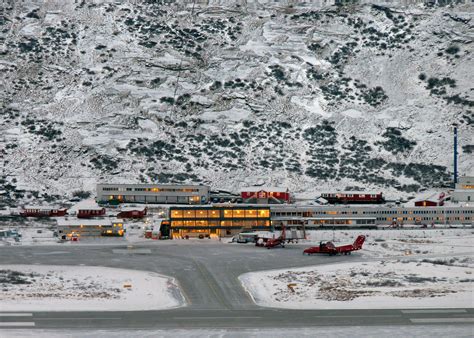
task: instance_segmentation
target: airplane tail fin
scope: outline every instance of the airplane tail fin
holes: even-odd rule
[[[366,238],[364,235],[359,235],[356,239],[353,245],[356,248],[361,249]]]

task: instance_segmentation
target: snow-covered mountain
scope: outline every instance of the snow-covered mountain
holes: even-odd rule
[[[13,199],[66,197],[76,190],[93,191],[96,182],[188,182],[210,184],[213,188],[230,189],[257,184],[288,187],[297,194],[310,197],[323,190],[363,188],[405,193],[450,184],[452,165],[452,125],[457,123],[460,135],[460,173],[473,174],[474,132],[473,98],[474,66],[473,56],[474,24],[472,3],[445,7],[429,7],[423,4],[386,6],[370,4],[325,7],[321,1],[315,3],[251,2],[184,2],[163,4],[159,1],[84,1],[74,0],[34,1],[2,1],[0,63],[1,85],[0,144],[2,171],[0,190]]]

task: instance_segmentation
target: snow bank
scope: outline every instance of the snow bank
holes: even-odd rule
[[[474,240],[474,230],[466,228],[467,229],[396,229],[374,230],[336,230],[338,231],[327,230],[307,231],[308,246],[319,244],[320,241],[332,241],[337,245],[353,243],[356,237],[361,234],[366,235],[366,241],[360,254],[367,257],[378,258],[386,258],[403,255],[428,254],[439,254],[446,255],[472,253]]]
[[[178,286],[173,278],[150,272],[102,267],[78,266],[15,265],[0,265],[0,301],[2,311],[118,311],[157,310],[173,308],[184,306],[185,302]]]
[[[471,256],[446,261],[440,260],[371,262],[363,263],[348,263],[308,267],[285,270],[264,271],[244,274],[239,277],[242,283],[257,304],[263,306],[296,309],[328,309],[409,308],[472,307],[474,296],[474,279]]]

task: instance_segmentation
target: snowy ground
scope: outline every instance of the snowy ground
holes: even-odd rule
[[[446,255],[457,254],[467,254],[474,253],[474,229],[448,229],[396,229],[374,230],[363,230],[313,231],[307,231],[308,241],[303,241],[309,246],[319,244],[320,241],[332,241],[337,245],[353,243],[355,239],[359,234],[363,234],[367,236],[363,249],[360,254],[367,257],[378,258],[386,258],[403,255],[434,254]]]
[[[474,230],[469,229],[402,229],[368,230],[308,231],[308,239],[300,242],[307,246],[315,245],[322,241],[332,240],[336,245],[352,243],[358,234],[365,234],[367,239],[362,250],[356,254],[370,259],[366,262],[354,262],[284,270],[266,271],[244,274],[239,278],[258,305],[273,307],[319,309],[376,308],[445,307],[474,307]]]
[[[8,330],[0,331],[1,337],[45,337],[52,338],[75,337],[100,337],[100,338],[121,336],[132,337],[170,337],[174,338],[211,337],[215,338],[224,337],[270,337],[274,338],[279,337],[313,337],[320,336],[343,337],[354,336],[379,337],[424,337],[428,331],[430,337],[472,337],[472,325],[458,325],[454,326],[446,325],[418,325],[416,326],[386,326],[362,327],[358,326],[344,327],[318,327],[291,329],[273,328],[247,329],[177,330],[86,330],[65,331],[53,330]]]
[[[100,267],[73,266],[17,265],[0,265],[0,301],[2,311],[83,311],[100,309],[104,311],[113,311],[119,309],[130,310],[149,310],[166,309],[180,307],[186,304],[174,279],[155,273],[131,270]]]
[[[447,307],[474,307],[474,273],[472,256],[447,259],[428,259],[412,261],[404,260],[396,260],[377,262],[366,262],[337,264],[300,268],[288,270],[279,270],[248,273],[240,276],[240,280],[258,305],[272,307],[299,309],[414,308]]]

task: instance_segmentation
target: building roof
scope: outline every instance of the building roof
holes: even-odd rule
[[[85,200],[77,203],[70,208],[69,209],[70,212],[76,212],[80,210],[101,210],[104,208],[97,204],[95,200],[91,199],[87,200]]]
[[[138,211],[143,212],[146,208],[146,206],[123,206],[117,211],[121,212]]]
[[[382,194],[382,192],[368,191],[335,191],[331,192],[322,192],[321,195],[324,194],[353,194],[361,195],[359,194],[369,195],[373,195]]]
[[[431,195],[426,197],[422,197],[414,200],[414,202],[421,202],[426,201],[436,203],[440,202],[439,194],[433,194]]]
[[[57,226],[81,226],[79,225],[88,226],[110,226],[114,223],[121,223],[118,221],[112,221],[108,219],[86,219],[88,220],[80,219],[75,219],[68,218],[64,219],[57,219]]]
[[[51,210],[64,209],[57,206],[41,206],[27,205],[29,206],[24,206],[23,209],[27,209],[42,210]]]
[[[206,188],[210,189],[210,186],[206,185],[198,184],[162,184],[156,183],[158,184],[150,183],[98,183],[97,186],[98,187],[139,187],[143,188],[148,187],[157,187],[157,188],[161,187],[165,188],[176,187],[182,188],[191,187],[197,187]]]
[[[270,187],[258,186],[255,186],[251,187],[245,187],[240,189],[240,192],[257,192],[261,191],[272,192],[278,192],[285,193],[289,191],[288,188],[276,187]]]

